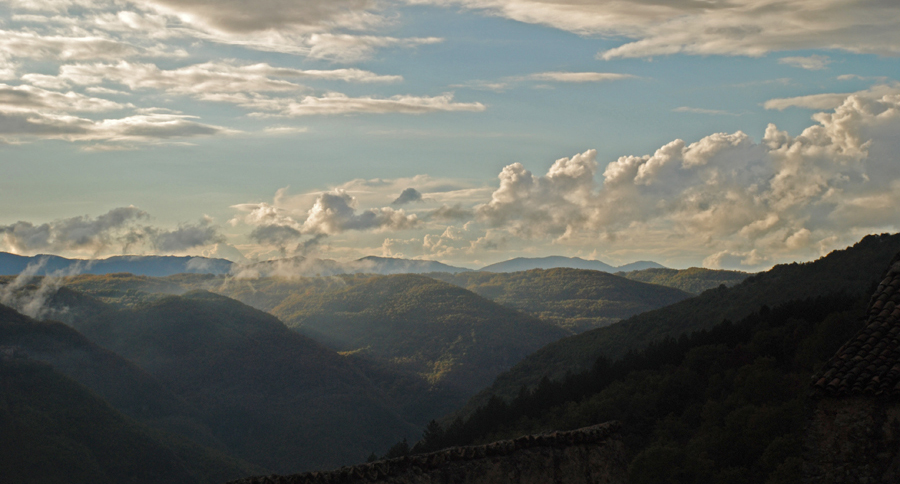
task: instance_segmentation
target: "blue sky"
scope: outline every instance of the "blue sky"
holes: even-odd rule
[[[371,255],[433,259],[471,268],[517,256],[567,255],[601,259],[615,265],[648,258],[673,267],[702,266],[758,270],[783,261],[810,260],[872,232],[897,231],[900,166],[895,154],[900,146],[900,7],[889,1],[733,1],[419,0],[392,1],[352,0],[291,2],[230,0],[0,0],[0,207],[0,250],[96,258],[121,253],[196,254],[254,260],[299,255],[346,260]],[[408,188],[417,196],[397,199]]]

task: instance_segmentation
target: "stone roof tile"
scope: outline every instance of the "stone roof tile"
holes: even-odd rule
[[[860,332],[843,345],[831,359],[812,379],[814,392],[820,396],[885,395],[896,397],[900,396],[900,253],[891,262],[886,275],[871,297],[867,313],[866,325]]]

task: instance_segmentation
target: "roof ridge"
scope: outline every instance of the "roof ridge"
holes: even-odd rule
[[[430,453],[413,455],[340,468],[336,470],[307,472],[288,476],[275,475],[251,477],[233,481],[228,484],[301,484],[350,482],[355,479],[372,481],[395,476],[411,471],[428,471],[439,467],[449,462],[473,460],[508,455],[521,450],[539,447],[564,447],[602,442],[606,440],[621,429],[621,424],[615,420],[601,424],[568,431],[557,431],[550,433],[523,436],[515,439],[497,441],[487,444],[450,448]]]
[[[843,345],[827,363],[813,376],[812,383],[814,394],[818,396],[852,396],[856,395],[900,397],[900,252],[891,261],[880,282],[870,298],[865,317],[865,326]]]

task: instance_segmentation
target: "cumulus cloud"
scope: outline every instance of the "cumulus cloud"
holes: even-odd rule
[[[756,143],[742,132],[713,134],[691,144],[676,139],[647,156],[624,156],[600,169],[593,150],[555,161],[545,175],[537,176],[518,163],[505,167],[499,175],[500,184],[489,201],[478,206],[475,214],[482,223],[520,238],[534,239],[549,238],[560,244],[581,244],[600,239],[609,247],[635,246],[689,252],[707,251],[706,265],[713,267],[756,267],[800,254],[812,255],[858,238],[861,234],[900,226],[894,207],[900,202],[900,169],[895,162],[900,143],[895,135],[900,126],[900,94],[878,96],[857,94],[847,97],[837,109],[812,116],[816,123],[794,137],[770,124],[763,139]]]
[[[217,226],[213,225],[212,218],[205,217],[197,223],[193,224],[188,223],[179,225],[176,229],[171,230],[149,229],[148,234],[152,244],[157,250],[163,253],[180,253],[198,247],[225,242],[225,238],[220,234]]]
[[[416,202],[422,202],[423,198],[422,194],[414,188],[405,188],[401,194],[390,204],[395,205],[403,205]]]
[[[823,48],[886,55],[900,55],[900,6],[893,2],[872,2],[861,0],[838,2],[804,0],[781,3],[774,9],[755,0],[737,0],[726,2],[699,2],[691,0],[680,0],[661,2],[654,0],[598,0],[589,2],[581,0],[406,0],[412,4],[459,5],[523,22],[545,25],[585,35],[600,35],[620,37],[632,40],[618,47],[599,53],[598,58],[606,59],[660,56],[680,53],[700,55],[714,54],[760,56],[772,51],[797,50]]]
[[[195,223],[181,223],[174,230],[146,224],[150,217],[148,213],[133,206],[116,208],[98,217],[83,216],[68,218],[40,224],[22,221],[0,227],[0,247],[13,253],[29,255],[39,253],[66,253],[92,257],[112,253],[154,253],[161,254],[184,253],[197,249],[224,244],[225,239],[211,218],[205,217]]]
[[[387,207],[360,209],[357,199],[344,190],[339,189],[317,194],[308,209],[298,208],[296,200],[290,200],[286,189],[280,189],[276,194],[274,203],[253,203],[236,205],[231,207],[241,212],[229,222],[235,226],[243,224],[253,227],[249,236],[252,241],[266,246],[275,247],[284,256],[290,248],[293,254],[304,254],[318,245],[327,237],[351,231],[364,232],[378,232],[406,230],[419,226],[419,217],[415,214],[407,214],[404,210]]]
[[[458,203],[452,206],[450,206],[445,204],[440,207],[428,213],[428,217],[440,221],[453,221],[468,220],[472,219],[474,215],[474,211],[469,209],[464,208],[461,204]]]
[[[138,230],[135,224],[138,220],[149,218],[147,213],[134,206],[117,208],[95,218],[83,216],[64,219],[38,225],[24,221],[0,227],[0,235],[6,247],[14,253],[27,254],[44,251],[72,251],[96,253],[106,249],[111,245],[119,243],[126,243]]]
[[[402,210],[395,210],[391,208],[378,208],[368,209],[357,213],[355,209],[355,199],[345,192],[339,191],[320,195],[308,213],[303,225],[303,231],[308,233],[332,235],[344,232],[348,230],[400,230],[414,227],[418,222],[416,214],[408,215]]]
[[[803,57],[799,56],[785,57],[779,59],[779,63],[808,70],[821,70],[826,68],[826,66],[832,62],[828,56],[818,55],[813,55],[811,56]]]

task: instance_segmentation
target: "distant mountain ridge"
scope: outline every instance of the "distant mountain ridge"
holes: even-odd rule
[[[273,276],[307,276],[367,273],[385,275],[408,273],[444,272],[455,273],[471,271],[465,268],[452,266],[435,261],[368,256],[353,261],[345,262],[323,259],[299,257],[241,264],[224,259],[184,256],[153,256],[125,255],[93,260],[71,259],[54,255],[41,254],[34,256],[22,256],[0,251],[0,275],[18,275],[31,266],[33,275],[44,275],[63,274],[67,275],[84,274],[102,275],[116,273],[129,273],[142,276],[163,277],[183,273],[226,275]]]
[[[470,269],[452,266],[435,261],[368,256],[353,261],[341,262],[328,259],[323,259],[299,257],[280,259],[248,264],[235,264],[231,273],[239,277],[303,277],[330,276],[344,274],[374,274],[383,275],[406,274],[417,274],[435,272],[457,273],[470,271]]]
[[[200,257],[156,256],[139,256],[135,255],[115,256],[104,259],[85,260],[79,259],[70,259],[58,256],[42,254],[30,257],[0,252],[0,275],[17,275],[26,270],[29,265],[40,265],[34,269],[34,275],[70,274],[94,274],[98,275],[125,272],[143,276],[162,277],[180,273],[197,273],[228,274],[234,264],[229,260]]]
[[[538,269],[568,268],[593,270],[611,273],[618,272],[627,272],[655,268],[666,268],[660,264],[650,261],[639,261],[617,267],[595,260],[587,260],[576,257],[550,256],[538,258],[528,258],[520,257],[482,267],[479,271],[492,272],[517,272]]]

